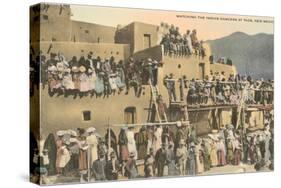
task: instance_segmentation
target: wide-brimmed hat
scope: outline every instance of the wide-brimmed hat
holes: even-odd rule
[[[73,130],[69,130],[69,134],[74,137],[77,137],[78,136],[77,132]]]
[[[59,130],[59,132],[58,130],[56,134],[59,136],[61,136],[65,135],[65,131],[61,130]]]
[[[88,133],[92,133],[96,131],[96,128],[92,127],[90,127],[85,131]]]
[[[80,72],[85,72],[86,70],[85,66],[80,66],[79,68]]]
[[[73,71],[71,72],[76,72],[74,73],[79,72],[79,68],[77,66],[73,66],[71,70]]]
[[[52,72],[57,71],[57,67],[55,65],[51,65],[53,66],[48,67],[48,71]]]

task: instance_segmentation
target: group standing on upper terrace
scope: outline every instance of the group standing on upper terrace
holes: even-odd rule
[[[71,95],[75,98],[78,96],[82,97],[85,96],[108,97],[111,95],[119,94],[125,90],[125,94],[129,93],[130,88],[133,88],[136,96],[139,97],[143,94],[142,89],[142,84],[147,84],[149,79],[153,85],[157,85],[157,79],[158,67],[163,65],[161,63],[153,59],[149,58],[136,61],[131,56],[125,63],[121,60],[117,62],[113,56],[106,58],[94,57],[94,52],[89,52],[86,58],[82,54],[79,59],[75,56],[68,62],[62,53],[55,54],[51,52],[49,60],[42,54],[34,59],[31,56],[31,67],[30,72],[31,80],[31,95],[33,95],[34,87],[39,87],[39,81],[44,89],[47,84],[50,96],[58,95],[63,95],[67,97]]]
[[[198,56],[198,57],[203,59],[206,55],[205,49],[203,46],[203,41],[198,39],[196,29],[192,30],[193,31],[188,30],[184,33],[186,34],[181,34],[179,30],[179,27],[174,26],[173,24],[169,26],[168,24],[161,23],[161,24],[159,28],[159,32],[161,33],[162,39],[160,43],[160,44],[164,46],[164,54],[173,57],[183,57],[193,55],[191,54]]]
[[[187,80],[185,75],[181,78],[175,79],[173,74],[167,75],[164,78],[164,83],[168,91],[170,102],[185,101],[189,105],[194,105],[229,104],[239,104],[243,97],[243,103],[250,104],[273,104],[274,97],[273,93],[274,89],[274,82],[271,80],[265,81],[262,79],[258,80],[254,80],[249,76],[233,75],[230,75],[227,79],[224,72],[215,72],[215,73],[205,77],[205,79],[201,80],[195,79]],[[177,100],[179,95],[180,100]],[[175,92],[178,90],[180,92]]]

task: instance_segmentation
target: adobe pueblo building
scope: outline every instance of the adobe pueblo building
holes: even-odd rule
[[[242,116],[246,118],[245,122],[253,122],[257,128],[263,128],[263,117],[264,109],[253,107],[247,107],[243,105],[224,104],[216,105],[209,104],[201,105],[188,105],[185,99],[180,101],[181,89],[179,79],[185,76],[186,80],[196,80],[200,81],[214,73],[223,71],[226,77],[237,74],[235,66],[231,65],[216,63],[212,63],[209,58],[212,53],[207,43],[203,44],[206,54],[205,58],[201,58],[196,55],[192,55],[184,57],[175,57],[164,54],[164,47],[159,42],[159,30],[161,30],[161,26],[137,22],[133,22],[125,26],[112,27],[90,23],[71,20],[71,8],[67,5],[47,5],[41,4],[41,8],[35,7],[31,8],[30,14],[31,14],[30,26],[33,33],[31,33],[31,46],[30,53],[36,55],[42,52],[48,59],[51,53],[62,53],[68,62],[74,56],[86,56],[91,51],[96,58],[98,56],[102,59],[114,56],[115,61],[123,60],[123,62],[127,62],[131,57],[136,61],[145,60],[150,58],[162,64],[158,67],[157,78],[157,84],[154,86],[148,83],[142,83],[142,91],[139,97],[136,97],[132,89],[127,95],[123,92],[104,98],[87,97],[78,98],[59,96],[50,96],[48,92],[48,88],[40,86],[40,94],[35,88],[35,93],[31,99],[31,106],[39,101],[41,106],[36,111],[31,107],[31,127],[37,127],[40,123],[40,131],[45,136],[58,130],[95,127],[100,134],[104,134],[108,126],[119,132],[119,125],[133,124],[136,128],[147,123],[165,123],[183,121],[189,121],[191,125],[195,127],[199,135],[203,135],[210,132],[214,129],[218,130],[228,124],[236,125],[239,120]],[[176,101],[170,101],[168,92],[164,82],[166,76],[172,73],[175,80]],[[166,116],[164,120],[160,120],[155,107],[155,99],[160,94],[167,106]]]

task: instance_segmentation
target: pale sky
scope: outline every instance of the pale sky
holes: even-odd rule
[[[210,40],[220,38],[231,34],[238,31],[253,35],[259,33],[273,34],[274,30],[273,18],[269,17],[245,16],[234,15],[216,14],[199,13],[156,10],[133,9],[92,6],[71,5],[72,15],[73,13],[72,19],[87,22],[110,26],[116,27],[119,23],[123,26],[127,25],[135,21],[151,24],[158,25],[162,22],[168,23],[169,25],[173,24],[179,27],[182,34],[188,29],[191,30],[196,28],[198,37],[202,40]],[[226,20],[220,20],[223,19],[236,19],[236,21]],[[261,20],[262,22],[257,22],[254,20]],[[177,17],[177,15],[182,15],[182,17]]]

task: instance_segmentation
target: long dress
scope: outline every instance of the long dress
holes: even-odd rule
[[[86,92],[90,90],[89,80],[88,76],[84,73],[82,73],[79,78],[80,80],[80,92]]]
[[[219,142],[217,146],[217,149],[218,163],[219,166],[223,166],[226,165],[225,152],[225,147],[223,142],[222,140],[220,141]]]
[[[233,162],[234,156],[233,150],[234,151],[233,145],[233,141],[232,140],[228,140],[227,143],[227,163],[230,164]]]
[[[74,84],[74,88],[77,90],[80,90],[80,83],[79,74],[77,73],[73,73],[72,75],[72,79]]]
[[[235,139],[233,144],[234,146],[234,165],[238,165],[240,164],[242,151],[241,152],[240,141],[239,143],[238,139]]]
[[[90,162],[91,166],[92,165],[94,161],[98,159],[98,140],[96,136],[97,135],[92,134],[86,138],[86,141],[89,146],[90,154],[89,158]]]
[[[216,167],[218,164],[217,148],[216,143],[212,142],[211,145],[210,157],[211,159],[211,165],[212,167]]]
[[[68,150],[64,145],[59,151],[60,152],[61,152],[60,160],[58,162],[58,167],[63,168],[66,166],[70,159],[70,154]]]
[[[158,127],[154,133],[154,144],[153,142],[154,146],[154,150],[155,152],[159,150],[161,148],[162,142],[162,131],[163,133],[162,127]]]
[[[89,89],[91,90],[95,90],[97,77],[95,71],[93,71],[91,75],[89,77]]]
[[[197,173],[200,174],[204,172],[204,159],[203,152],[201,146],[197,146],[196,149],[196,159]]]
[[[121,89],[125,87],[126,86],[125,83],[125,78],[123,77],[125,77],[123,69],[119,68],[117,68],[117,74],[116,81],[117,87]]]
[[[104,87],[103,78],[101,77],[97,77],[95,85],[95,90],[97,94],[102,94],[104,91]]]
[[[128,144],[128,140],[126,134],[124,130],[120,130],[122,131],[119,133],[118,141],[119,147],[119,153],[120,151],[119,157],[122,161],[126,161],[127,160],[129,156],[127,144]]]
[[[58,139],[57,141],[56,139],[56,149],[57,147],[56,152],[57,150],[56,154],[57,152],[56,159],[56,168],[59,168],[59,163],[61,159],[62,154],[61,149],[61,148],[63,144],[63,143],[62,139]]]
[[[72,76],[69,74],[65,75],[64,76],[62,82],[62,84],[65,89],[70,90],[75,89],[74,84],[72,80]]]
[[[129,129],[126,133],[126,134],[128,141],[127,145],[129,153],[133,152],[135,154],[134,159],[138,159],[138,155],[137,155],[138,153],[137,152],[135,140],[134,136],[134,132],[130,130]]]
[[[112,90],[117,90],[116,76],[117,75],[113,74],[109,76],[109,83]]]
[[[147,139],[146,130],[141,130],[138,135],[136,140],[138,148],[138,155],[139,159],[144,159],[146,155],[147,151]]]
[[[84,171],[88,169],[88,167],[87,160],[88,162],[87,153],[87,148],[88,150],[87,146],[86,141],[80,141],[79,144],[79,169],[80,171]]]

